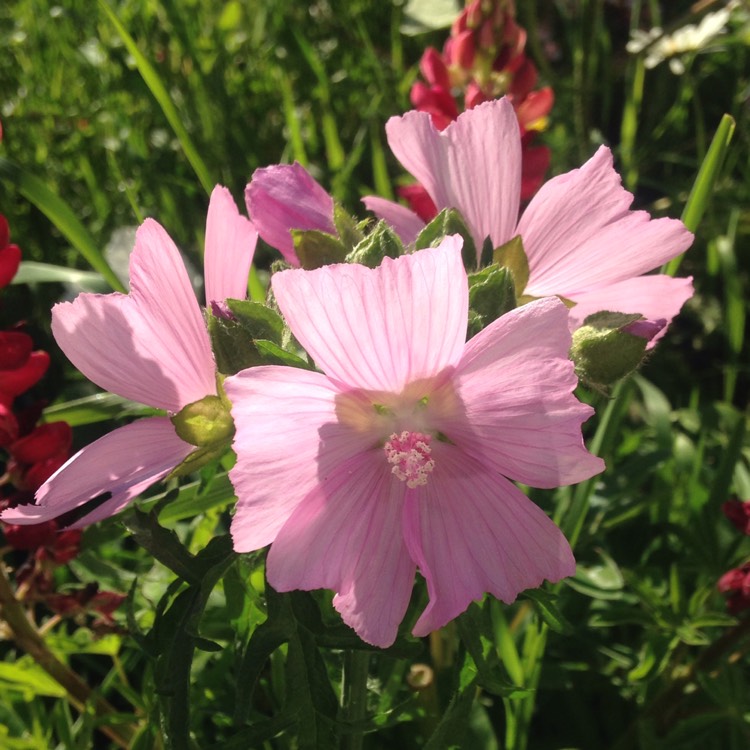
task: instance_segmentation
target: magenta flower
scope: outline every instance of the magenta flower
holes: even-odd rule
[[[175,414],[185,406],[217,392],[216,369],[206,326],[178,249],[160,224],[149,218],[139,227],[130,261],[130,294],[80,294],[73,302],[57,304],[52,310],[52,328],[56,341],[74,365],[93,382],[114,394]],[[37,523],[62,516],[66,526],[81,527],[116,513],[142,491],[168,474],[196,448],[178,437],[169,415],[144,418],[113,431],[75,454],[37,491],[34,504],[5,510],[2,521],[19,524]],[[228,190],[217,185],[211,196],[207,219],[205,261],[207,304],[230,297],[244,297],[257,235],[251,223],[240,215]]]
[[[678,219],[651,219],[646,212],[628,210],[634,197],[622,187],[609,148],[601,147],[583,167],[547,181],[519,218],[521,183],[521,151],[517,119],[509,101],[503,97],[465,112],[442,132],[435,128],[428,114],[414,111],[389,120],[386,126],[389,146],[406,169],[423,185],[439,210],[451,206],[464,216],[479,251],[487,236],[496,248],[520,234],[528,259],[530,274],[523,294],[532,297],[559,296],[577,303],[570,311],[571,327],[578,327],[588,315],[601,310],[642,314],[646,319],[671,321],[692,293],[692,280],[645,274],[687,250],[694,237]],[[413,241],[422,222],[415,216],[408,224],[404,207],[378,199],[365,198],[365,205],[396,228],[409,228],[401,236],[405,242]]]
[[[384,648],[393,642],[408,605],[417,567],[426,580],[430,601],[412,631],[419,637],[439,628],[487,592],[509,603],[524,589],[573,574],[575,566],[570,547],[556,525],[508,479],[546,488],[581,481],[603,470],[603,461],[585,451],[580,426],[593,412],[571,394],[577,382],[567,355],[570,344],[566,308],[557,298],[538,301],[503,315],[466,344],[468,285],[460,254],[460,237],[446,238],[439,247],[384,261],[377,269],[341,264],[310,271],[288,270],[271,277],[274,294],[291,330],[324,373],[268,365],[245,370],[224,381],[236,427],[234,447],[239,460],[230,474],[239,501],[231,529],[236,551],[247,552],[272,544],[267,561],[268,581],[278,590],[329,588],[335,590],[334,606],[365,641]]]
[[[334,201],[324,188],[296,161],[293,165],[276,165],[255,170],[245,192],[248,213],[262,239],[267,243],[281,252],[287,262],[295,266],[300,266],[296,255],[291,230],[316,230],[331,234],[337,234],[334,224]]]

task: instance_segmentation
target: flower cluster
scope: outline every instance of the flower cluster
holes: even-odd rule
[[[119,428],[76,454],[37,491],[35,502],[4,511],[3,520],[24,525],[60,517],[73,529],[116,513],[154,481],[192,470],[222,453],[231,441],[238,460],[229,473],[238,499],[230,530],[236,551],[250,552],[270,545],[265,572],[276,590],[331,588],[334,606],[364,641],[384,647],[393,643],[408,607],[417,573],[425,580],[429,601],[411,631],[419,637],[441,627],[486,593],[511,603],[522,590],[571,575],[576,567],[569,544],[550,518],[513,483],[549,489],[589,479],[605,466],[583,446],[582,425],[594,411],[575,397],[577,366],[569,357],[572,346],[595,362],[600,352],[621,349],[630,338],[640,343],[631,370],[691,293],[690,281],[643,274],[685,250],[693,237],[680,222],[629,210],[632,196],[621,188],[609,151],[601,149],[584,167],[547,183],[519,219],[522,173],[518,120],[511,101],[503,99],[479,105],[440,132],[426,113],[412,112],[387,124],[389,143],[400,160],[424,185],[441,214],[428,225],[404,208],[372,197],[365,202],[386,221],[359,222],[347,215],[299,164],[258,169],[245,191],[250,220],[240,215],[227,189],[216,187],[209,203],[206,233],[206,309],[197,303],[178,251],[163,228],[151,218],[139,228],[130,262],[130,294],[84,295],[53,308],[53,334],[65,353],[86,376],[105,389],[165,412]],[[249,269],[258,235],[281,252],[289,267],[271,275],[269,306],[244,300]]]
[[[505,96],[512,103],[520,128],[522,156],[521,200],[529,200],[541,185],[550,162],[550,152],[546,146],[533,145],[536,132],[546,127],[546,120],[554,101],[553,90],[548,86],[537,89],[538,75],[535,65],[524,53],[527,33],[515,20],[514,0],[471,0],[452,25],[450,34],[442,53],[431,47],[426,48],[420,62],[420,70],[425,82],[416,81],[411,89],[410,98],[415,109],[429,114],[436,128],[441,131],[457,119],[461,110],[469,110],[482,103]],[[423,219],[430,220],[435,213],[429,199],[417,184],[400,189],[400,194]]]

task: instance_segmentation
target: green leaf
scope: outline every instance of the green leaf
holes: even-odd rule
[[[469,301],[470,309],[476,316],[470,318],[469,337],[474,335],[498,318],[516,307],[515,285],[510,270],[493,264],[484,268],[480,271],[469,275]]]
[[[85,291],[107,293],[110,289],[101,273],[81,270],[52,264],[29,261],[23,261],[20,265],[18,271],[10,283],[15,284],[62,283],[71,285]]]
[[[57,421],[65,421],[72,427],[91,424],[116,418],[134,409],[140,412],[144,408],[115,394],[105,393],[98,393],[93,395],[53,405],[46,408],[43,413],[45,423]]]
[[[682,214],[681,218],[688,230],[692,232],[696,231],[707,208],[735,130],[735,121],[730,115],[724,114],[721,120],[704,159],[700,167]],[[663,267],[663,272],[669,275],[674,275],[678,269],[684,254],[673,259]]]
[[[415,240],[415,250],[438,246],[447,235],[459,234],[463,238],[462,256],[465,267],[469,270],[476,268],[477,262],[476,247],[470,231],[465,221],[459,212],[453,208],[445,208],[437,216],[424,227]]]
[[[71,244],[114,290],[122,292],[126,291],[125,287],[110,267],[93,239],[64,200],[50,190],[40,179],[9,160],[0,157],[0,174],[14,182],[23,196],[38,208],[56,227]]]
[[[463,742],[468,728],[469,718],[474,700],[478,692],[476,681],[472,681],[461,690],[453,695],[449,704],[435,730],[424,746],[424,750],[442,750],[453,747],[464,747]]]
[[[263,359],[263,364],[275,364],[284,365],[306,369],[311,369],[310,364],[304,359],[294,354],[283,349],[270,341],[257,340],[254,343]]]
[[[160,78],[156,70],[140,50],[134,39],[121,22],[114,11],[106,0],[98,0],[99,5],[114,26],[128,51],[134,59],[140,75],[160,107],[181,145],[183,151],[207,194],[211,193],[215,183],[192,141],[183,123],[183,119],[174,104],[166,87]]]
[[[517,235],[506,243],[493,251],[493,262],[501,267],[507,268],[511,272],[517,297],[522,296],[528,282],[529,276],[529,270],[528,259],[523,244],[521,235]]]
[[[45,671],[29,656],[23,656],[14,663],[0,662],[0,689],[10,690],[20,692],[28,701],[37,696],[47,696],[61,698],[66,695],[66,690]]]
[[[558,609],[556,601],[558,597],[554,594],[543,589],[530,589],[523,592],[522,596],[527,599],[531,600],[542,619],[552,630],[559,633],[568,635],[574,632],[573,626],[562,614]]]
[[[279,314],[264,304],[248,300],[227,299],[226,304],[242,327],[252,339],[265,339],[281,345],[285,323]]]
[[[403,244],[393,230],[383,221],[379,221],[370,234],[360,241],[354,249],[346,258],[347,263],[358,263],[373,268],[377,267],[382,261],[384,257],[396,258],[404,253]]]
[[[291,230],[295,251],[302,268],[306,270],[312,270],[326,265],[345,262],[347,250],[340,240],[330,234],[317,230]]]
[[[457,0],[408,0],[404,10],[404,20],[400,29],[401,33],[412,36],[449,27],[459,14],[461,7]]]

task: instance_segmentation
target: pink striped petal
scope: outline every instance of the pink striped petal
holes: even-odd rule
[[[405,538],[411,556],[427,583],[430,602],[413,628],[413,634],[421,637],[441,627],[464,611],[470,603],[488,593],[509,604],[524,590],[540,586],[545,579],[554,582],[575,573],[575,562],[569,545],[561,532],[544,512],[507,480],[488,471],[466,453],[443,443],[433,443],[436,466],[426,486],[407,494],[404,513]]]
[[[130,262],[131,291],[129,295],[116,294],[81,294],[72,302],[55,305],[52,314],[52,330],[58,344],[74,365],[88,378],[105,390],[147,405],[177,413],[184,405],[216,393],[214,361],[207,331],[186,271],[178,250],[164,229],[155,221],[147,219],[138,230]]]
[[[496,247],[512,238],[519,211],[521,175],[521,146],[518,122],[512,106],[508,100],[504,98],[482,104],[462,114],[442,132],[436,130],[428,113],[412,111],[401,117],[392,117],[386,125],[388,141],[393,152],[405,168],[424,186],[439,210],[448,207],[456,208],[465,219],[478,248],[482,247],[485,238],[489,236]]]
[[[498,319],[469,341],[453,379],[458,396],[464,407],[464,413],[439,425],[438,429],[485,467],[512,479],[536,487],[550,488],[582,481],[600,472],[605,468],[602,460],[589,453],[583,443],[580,425],[594,413],[592,408],[579,402],[572,393],[578,382],[568,352],[570,345],[566,308],[557,298],[545,298],[516,309]]]
[[[683,305],[693,294],[692,277],[684,278],[673,278],[663,275],[650,275],[633,278],[607,285],[593,291],[574,296],[576,304],[569,312],[571,330],[580,326],[588,315],[604,310],[613,312],[638,313],[651,320],[665,320],[669,323],[679,312]],[[666,331],[666,327],[649,344],[650,349]]]
[[[392,201],[375,196],[366,196],[362,200],[366,208],[388,223],[400,238],[404,245],[408,245],[414,242],[425,225],[423,220],[408,208]]]
[[[594,156],[580,168],[548,181],[530,203],[519,222],[517,232],[522,237],[530,268],[530,277],[524,293],[534,296],[557,295],[571,298],[576,295],[650,271],[685,251],[692,244],[693,236],[680,221],[669,219],[651,219],[646,212],[628,210],[634,197],[621,186],[620,177],[614,169],[612,155],[607,147],[600,147]]]
[[[248,276],[257,241],[258,235],[250,221],[240,214],[228,188],[217,185],[212,192],[207,216],[204,260],[206,304],[209,308],[213,302],[222,302],[227,299],[244,299],[247,295]]]
[[[79,528],[115,514],[147,488],[164,477],[195,448],[177,437],[172,423],[165,417],[154,417],[139,420],[115,430],[79,451],[45,482],[36,493],[36,503],[7,510],[1,515],[4,522],[19,524],[33,524],[54,519],[80,509],[79,514],[84,512],[82,507],[105,494],[112,495],[103,504],[92,504],[91,510],[73,522],[63,523],[73,528]]]
[[[260,236],[270,245],[279,250],[287,261],[295,266],[299,265],[290,231],[294,229],[305,230],[318,230],[331,234],[337,234],[333,221],[334,213],[333,200],[314,178],[297,162],[292,165],[277,165],[255,170],[245,194],[248,213]]]
[[[351,387],[398,393],[411,381],[434,376],[459,360],[464,345],[468,303],[467,281],[461,258],[461,239],[456,235],[445,239],[440,246],[395,259],[385,258],[378,268],[341,264],[310,271],[290,270],[272,275],[272,287],[280,308],[295,336],[321,369],[330,377]]]
[[[322,374],[292,368],[269,366],[250,368],[226,379],[225,390],[233,404],[232,413],[236,428],[234,443],[238,461],[229,474],[239,500],[231,529],[235,549],[240,552],[252,551],[270,543],[304,497],[338,464],[371,445],[374,439],[366,432],[357,432],[346,418],[347,398]],[[349,411],[356,414],[356,405]]]
[[[380,647],[391,646],[408,605],[413,585],[415,568],[404,543],[401,528],[404,484],[393,478],[380,450],[370,454],[362,454],[337,467],[302,502],[280,532],[268,555],[267,572],[269,583],[278,590],[329,588],[336,592],[333,603],[345,621],[364,641]]]

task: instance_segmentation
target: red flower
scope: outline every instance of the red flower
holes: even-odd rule
[[[736,499],[725,502],[722,506],[722,510],[726,516],[740,532],[750,536],[750,501],[741,501]]]
[[[19,247],[9,242],[10,238],[9,225],[4,215],[0,214],[0,288],[7,286],[15,275],[21,260],[21,253]]]
[[[738,568],[730,570],[721,577],[717,584],[718,590],[722,593],[731,593],[727,600],[727,606],[730,613],[737,614],[746,609],[750,608],[750,561]]]

